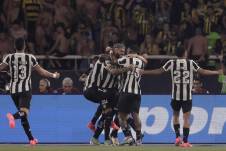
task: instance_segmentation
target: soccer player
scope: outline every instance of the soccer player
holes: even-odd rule
[[[137,146],[142,144],[141,123],[139,116],[139,112],[141,100],[141,91],[140,84],[141,76],[137,71],[136,69],[135,69],[131,71],[127,71],[125,74],[125,79],[120,96],[119,95],[118,110],[119,118],[121,127],[125,136],[124,142],[121,144],[132,144],[134,141],[127,121],[129,114],[132,114],[135,123],[136,129],[136,142]],[[130,48],[130,52],[129,57],[124,57],[119,60],[119,64],[124,65],[132,65],[136,68],[140,69],[144,69],[144,66],[146,62],[144,61],[145,59],[140,56],[136,55],[135,48],[131,49]]]
[[[167,61],[163,67],[158,69],[152,70],[141,71],[141,73],[146,74],[160,74],[164,72],[170,71],[171,72],[172,84],[172,97],[171,106],[173,110],[173,123],[176,136],[175,144],[176,146],[187,147],[192,147],[192,145],[188,142],[188,138],[190,129],[190,125],[189,121],[192,107],[192,96],[191,89],[192,91],[194,72],[196,72],[203,75],[217,75],[221,73],[221,70],[217,71],[212,71],[200,68],[196,63],[192,60],[187,59],[187,51],[181,46],[176,49],[176,51],[177,59]],[[183,112],[183,121],[184,119],[183,128],[183,143],[180,134],[180,130],[179,115],[181,108]]]
[[[22,38],[18,38],[17,40],[16,38],[14,45],[16,52],[17,53],[13,53],[6,56],[3,61],[0,65],[0,71],[8,67],[11,75],[10,90],[11,97],[13,100],[18,110],[19,111],[14,114],[8,113],[7,116],[9,123],[10,128],[14,128],[15,126],[15,120],[20,119],[21,119],[21,124],[28,138],[31,145],[34,145],[38,143],[38,140],[33,137],[28,120],[28,116],[29,112],[31,97],[32,99],[31,84],[31,74],[33,69],[35,70],[41,75],[45,77],[54,78],[59,78],[60,74],[56,72],[55,73],[51,73],[39,66],[38,63],[33,55],[24,52],[26,48],[24,39]]]
[[[110,126],[112,121],[113,115],[112,105],[114,104],[114,96],[117,91],[116,85],[117,79],[117,74],[128,71],[133,69],[130,67],[126,68],[122,68],[120,71],[111,67],[111,62],[113,62],[114,55],[102,55],[97,61],[94,66],[92,70],[88,76],[85,84],[84,95],[86,99],[91,101],[95,103],[100,103],[102,107],[102,118],[103,119],[99,120],[97,129],[94,134],[93,138],[91,140],[91,144],[99,145],[98,138],[102,130],[102,126],[99,125],[104,125],[105,139],[105,145],[109,145],[110,144],[110,140],[109,136],[110,132]],[[119,44],[118,44],[113,47],[120,47],[123,45]]]

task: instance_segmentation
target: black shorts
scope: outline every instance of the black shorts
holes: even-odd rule
[[[114,102],[114,98],[117,91],[113,89],[102,89],[94,87],[90,87],[92,88],[88,88],[84,91],[84,95],[86,99],[92,102],[101,104],[103,108],[104,109],[110,107],[114,108],[113,107],[116,103]]]
[[[192,108],[192,100],[185,101],[181,100],[182,101],[172,100],[171,102],[171,106],[173,110],[179,112],[182,107],[182,109],[183,113],[190,112]]]
[[[29,109],[30,108],[30,104],[32,96],[32,93],[30,92],[23,92],[19,93],[11,94],[11,98],[12,98],[18,110],[21,108],[25,108]]]
[[[119,97],[118,108],[119,112],[126,113],[131,113],[136,112],[134,113],[139,113],[141,101],[141,95],[134,94],[130,93],[121,93]]]

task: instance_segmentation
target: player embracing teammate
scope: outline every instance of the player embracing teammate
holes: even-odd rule
[[[87,99],[93,102],[102,104],[102,116],[98,122],[97,127],[91,140],[91,144],[99,145],[98,137],[101,133],[103,129],[109,128],[110,124],[112,121],[114,114],[115,116],[115,121],[117,121],[119,116],[120,125],[116,122],[120,127],[121,125],[125,138],[123,144],[133,144],[134,140],[130,131],[130,128],[127,121],[129,120],[130,125],[133,127],[137,134],[136,141],[138,145],[141,144],[141,123],[139,117],[139,111],[141,98],[141,94],[140,81],[141,77],[137,71],[138,68],[143,70],[146,59],[136,54],[130,49],[130,54],[125,56],[125,46],[119,43],[114,45],[111,53],[107,55],[101,56],[90,73],[86,81],[84,95]],[[110,145],[109,131],[105,132],[105,145]],[[106,88],[106,83],[113,83],[110,79],[114,79],[114,84],[113,89]],[[111,113],[111,117],[107,117],[105,111],[106,106]],[[117,134],[117,129],[111,136],[116,140]],[[117,145],[119,142],[112,140],[113,144]],[[105,82],[105,85],[100,84]],[[108,125],[105,125],[107,121]],[[117,112],[119,108],[118,115]]]

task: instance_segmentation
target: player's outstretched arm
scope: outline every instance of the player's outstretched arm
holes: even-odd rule
[[[0,71],[4,70],[8,65],[4,63],[1,63],[0,66]]]
[[[144,58],[144,57],[137,54],[129,54],[126,56],[130,57],[134,57],[137,58],[141,60],[146,64],[148,63],[148,60]]]
[[[141,70],[140,73],[146,75],[157,75],[161,74],[165,72],[163,68],[158,68],[160,69],[148,70]]]
[[[134,66],[132,65],[127,66],[129,67],[118,68],[114,68],[110,65],[109,65],[105,67],[110,73],[114,75],[118,75],[128,71],[132,71],[134,68]]]
[[[49,78],[55,78],[56,79],[60,77],[60,74],[58,72],[52,73],[46,70],[40,66],[38,65],[37,64],[34,68],[34,70],[35,70],[42,76]]]
[[[197,72],[202,75],[217,75],[222,73],[222,70],[215,70],[211,71],[213,70],[208,70],[200,68]]]

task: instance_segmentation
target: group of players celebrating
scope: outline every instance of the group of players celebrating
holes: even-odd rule
[[[105,140],[104,145],[126,145],[141,145],[143,136],[141,129],[141,122],[139,116],[139,111],[141,103],[141,91],[140,82],[142,74],[160,74],[164,72],[170,71],[172,79],[172,97],[171,106],[173,110],[173,123],[176,136],[175,145],[183,147],[192,147],[192,145],[188,142],[189,130],[190,125],[189,120],[192,107],[192,98],[191,91],[193,83],[193,72],[198,72],[199,74],[210,75],[220,74],[223,71],[213,71],[202,69],[192,60],[186,59],[187,55],[186,50],[182,47],[178,47],[176,51],[177,59],[167,61],[165,65],[161,68],[153,70],[144,70],[147,60],[136,53],[137,49],[132,47],[131,47],[126,50],[124,45],[121,43],[116,43],[112,48],[108,47],[106,53],[99,56],[93,67],[90,71],[85,81],[84,91],[84,95],[86,99],[99,104],[99,106],[92,120],[88,125],[94,132],[94,134],[90,141],[91,144],[98,145],[100,144],[98,138],[104,129]],[[15,120],[21,119],[21,124],[28,138],[31,145],[36,145],[39,141],[33,137],[28,120],[29,109],[32,96],[31,85],[31,74],[34,69],[42,76],[56,79],[60,77],[59,72],[52,73],[42,68],[38,63],[33,55],[25,53],[26,46],[24,39],[19,38],[15,40],[14,47],[16,52],[8,55],[5,57],[0,65],[0,71],[7,69],[11,76],[10,85],[10,93],[13,101],[18,111],[14,114],[8,113],[7,116],[11,128],[15,128]],[[179,113],[182,108],[184,121],[183,126],[183,138],[181,138],[180,133]],[[119,143],[117,136],[120,126],[125,137],[122,143]],[[136,138],[134,139],[131,132],[131,128],[136,132]],[[95,125],[98,119],[97,126],[96,128]],[[114,130],[110,131],[112,126]]]
[[[95,145],[100,145],[98,139],[102,131],[104,130],[105,141],[104,142],[105,145],[141,145],[143,136],[144,136],[141,131],[141,122],[139,116],[139,111],[141,103],[141,92],[140,81],[143,74],[149,75],[153,74],[155,75],[170,71],[172,80],[172,97],[171,106],[173,110],[173,124],[176,136],[175,143],[176,146],[185,147],[193,147],[188,141],[188,139],[190,128],[190,117],[192,106],[192,93],[191,93],[193,82],[194,72],[204,75],[216,75],[222,73],[222,70],[214,71],[206,70],[201,68],[192,60],[187,59],[187,51],[181,46],[176,49],[177,59],[167,61],[163,67],[153,70],[144,70],[145,65],[148,61],[143,57],[135,53],[137,52],[136,48],[129,48],[125,51],[125,46],[120,43],[116,43],[112,48],[108,48],[107,54],[100,55],[93,68],[90,72],[86,80],[84,90],[84,95],[87,100],[100,104],[93,118],[89,124],[88,122],[88,127],[94,131],[94,134],[89,143]],[[183,138],[181,138],[180,131],[179,115],[182,108],[183,114]],[[119,143],[117,137],[117,133],[120,126],[125,137],[122,143]],[[133,138],[130,127],[136,132],[136,138]],[[96,129],[95,124],[98,118],[99,118]],[[111,126],[113,129],[111,133],[110,132]]]
[[[90,143],[96,145],[100,144],[98,138],[102,131],[104,129],[105,139],[104,145],[109,145],[112,143],[115,145],[119,145],[117,137],[117,133],[118,127],[121,127],[125,137],[123,144],[132,144],[136,142],[137,145],[141,144],[142,141],[141,124],[139,116],[139,111],[141,100],[141,93],[140,82],[141,76],[139,70],[144,68],[145,63],[147,63],[147,60],[141,56],[137,55],[132,48],[128,48],[127,56],[126,54],[125,47],[122,43],[114,44],[113,48],[106,52],[109,54],[100,55],[93,68],[90,72],[86,80],[84,90],[84,96],[89,100],[95,103],[99,103],[100,104],[94,117],[97,119],[101,112],[101,117],[98,122],[97,127],[91,140]],[[136,141],[133,139],[128,121],[130,122],[136,133]],[[110,136],[110,129],[112,122],[114,115],[115,117],[113,126],[114,128],[114,132],[113,130]],[[93,129],[96,120],[91,120],[95,122],[89,123],[89,127]]]

